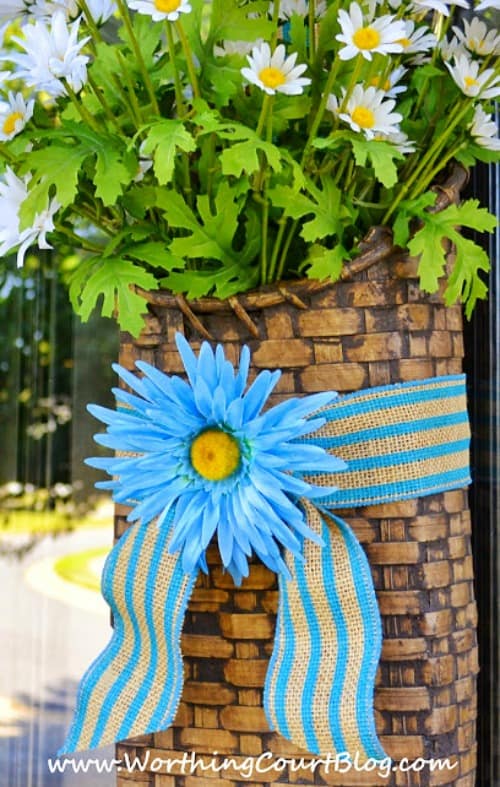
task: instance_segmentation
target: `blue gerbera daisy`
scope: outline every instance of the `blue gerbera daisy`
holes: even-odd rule
[[[213,353],[208,343],[203,343],[197,359],[184,337],[178,334],[176,340],[189,383],[176,376],[168,376],[143,361],[135,364],[144,375],[141,379],[116,364],[113,368],[137,396],[121,389],[112,389],[120,406],[117,411],[90,405],[89,412],[108,425],[107,433],[95,435],[96,442],[113,449],[133,455],[88,459],[87,463],[108,472],[114,479],[97,485],[113,490],[114,501],[134,506],[127,519],[146,523],[156,518],[158,527],[169,525],[173,529],[168,546],[171,553],[181,550],[183,569],[188,573],[207,568],[205,551],[215,533],[223,563],[238,585],[248,573],[248,558],[253,552],[272,570],[290,575],[281,553],[282,546],[299,556],[304,537],[321,542],[307,524],[298,499],[331,495],[332,487],[314,487],[301,476],[312,469],[333,473],[344,468],[346,463],[317,446],[309,445],[297,439],[318,429],[326,420],[320,416],[306,418],[333,400],[338,394],[331,392],[286,400],[262,414],[262,409],[280,376],[280,371],[259,373],[246,392],[250,355],[248,348],[243,346],[238,373],[226,358],[220,344]]]

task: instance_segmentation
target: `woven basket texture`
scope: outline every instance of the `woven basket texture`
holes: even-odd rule
[[[238,784],[325,784],[352,787],[452,785],[474,787],[477,658],[469,513],[465,489],[413,500],[338,512],[352,527],[368,555],[383,621],[384,642],[375,698],[376,723],[384,748],[397,761],[448,757],[457,766],[450,771],[395,772],[385,779],[372,772],[326,773],[323,768],[257,775],[245,781],[236,768],[220,774],[182,774],[174,765],[171,774],[135,771],[118,775],[118,787],[232,787]],[[236,363],[243,342],[252,349],[253,375],[264,368],[284,370],[273,399],[332,389],[346,391],[461,372],[463,351],[461,307],[443,307],[441,294],[430,297],[418,289],[413,262],[394,250],[368,269],[334,285],[298,283],[222,302],[207,299],[190,304],[165,293],[151,293],[146,328],[136,341],[124,334],[119,362],[131,371],[139,358],[171,373],[183,372],[173,339],[178,330],[186,335],[196,351],[206,336],[223,344],[227,357]],[[181,758],[184,751],[196,751],[197,755],[245,758],[269,751],[278,756],[299,758],[305,754],[268,729],[262,705],[262,688],[273,641],[277,594],[276,577],[258,562],[253,563],[249,577],[238,590],[222,569],[215,549],[209,552],[210,575],[199,578],[187,615],[182,639],[187,678],[179,711],[172,729],[118,744],[118,757],[139,755],[147,749],[163,758]],[[117,506],[116,537],[124,533],[127,509]]]

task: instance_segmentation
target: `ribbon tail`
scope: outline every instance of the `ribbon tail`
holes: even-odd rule
[[[197,576],[184,574],[180,555],[168,555],[167,544],[170,529],[166,521],[160,528],[154,523],[131,527],[123,536],[109,554],[103,571],[102,592],[113,613],[114,630],[108,645],[91,665],[80,682],[77,697],[77,706],[69,733],[59,755],[104,745],[133,736],[164,729],[173,721],[181,696],[183,684],[183,666],[180,639],[186,608]]]
[[[373,713],[373,698],[376,672],[381,650],[382,635],[380,618],[368,562],[365,554],[349,526],[342,520],[330,514],[322,514],[310,503],[302,501],[310,527],[322,536],[326,546],[321,547],[309,541],[304,544],[305,563],[297,560],[288,552],[286,558],[293,579],[288,582],[280,576],[280,599],[274,648],[267,673],[264,696],[265,711],[271,727],[298,746],[312,753],[322,755],[348,752],[352,759],[357,752],[358,761],[388,759],[376,735]]]

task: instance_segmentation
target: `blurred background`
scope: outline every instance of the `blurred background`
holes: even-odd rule
[[[62,744],[71,719],[78,680],[110,637],[109,610],[99,594],[100,573],[113,539],[113,509],[110,500],[94,491],[95,472],[82,463],[84,458],[97,452],[91,436],[100,427],[86,411],[87,402],[113,405],[109,388],[117,382],[110,365],[118,356],[118,332],[114,322],[97,317],[84,325],[73,315],[66,288],[55,273],[54,258],[45,252],[30,257],[22,270],[15,269],[15,260],[7,261],[0,276],[0,643],[0,787],[50,787],[57,785],[105,787],[114,784],[114,774],[50,774],[47,762]],[[113,748],[95,754],[113,757]]]

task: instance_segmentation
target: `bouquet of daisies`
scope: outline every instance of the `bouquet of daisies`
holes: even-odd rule
[[[145,304],[137,290],[164,287],[192,298],[208,295],[224,298],[273,281],[302,277],[336,280],[371,226],[390,225],[395,243],[419,257],[420,286],[433,292],[445,270],[443,239],[452,240],[458,253],[445,290],[448,303],[461,297],[469,311],[486,290],[480,274],[488,269],[488,257],[472,240],[457,233],[457,225],[492,231],[496,220],[474,200],[433,212],[436,193],[432,187],[455,161],[464,166],[498,160],[500,147],[492,114],[500,88],[500,36],[493,24],[499,0],[485,0],[472,9],[468,0],[352,0],[280,0],[4,0],[0,0],[1,41],[0,104],[0,256],[16,253],[21,266],[30,247],[57,248],[53,263],[64,269],[72,304],[85,320],[98,303],[104,315],[116,315],[123,328],[138,333]]]

